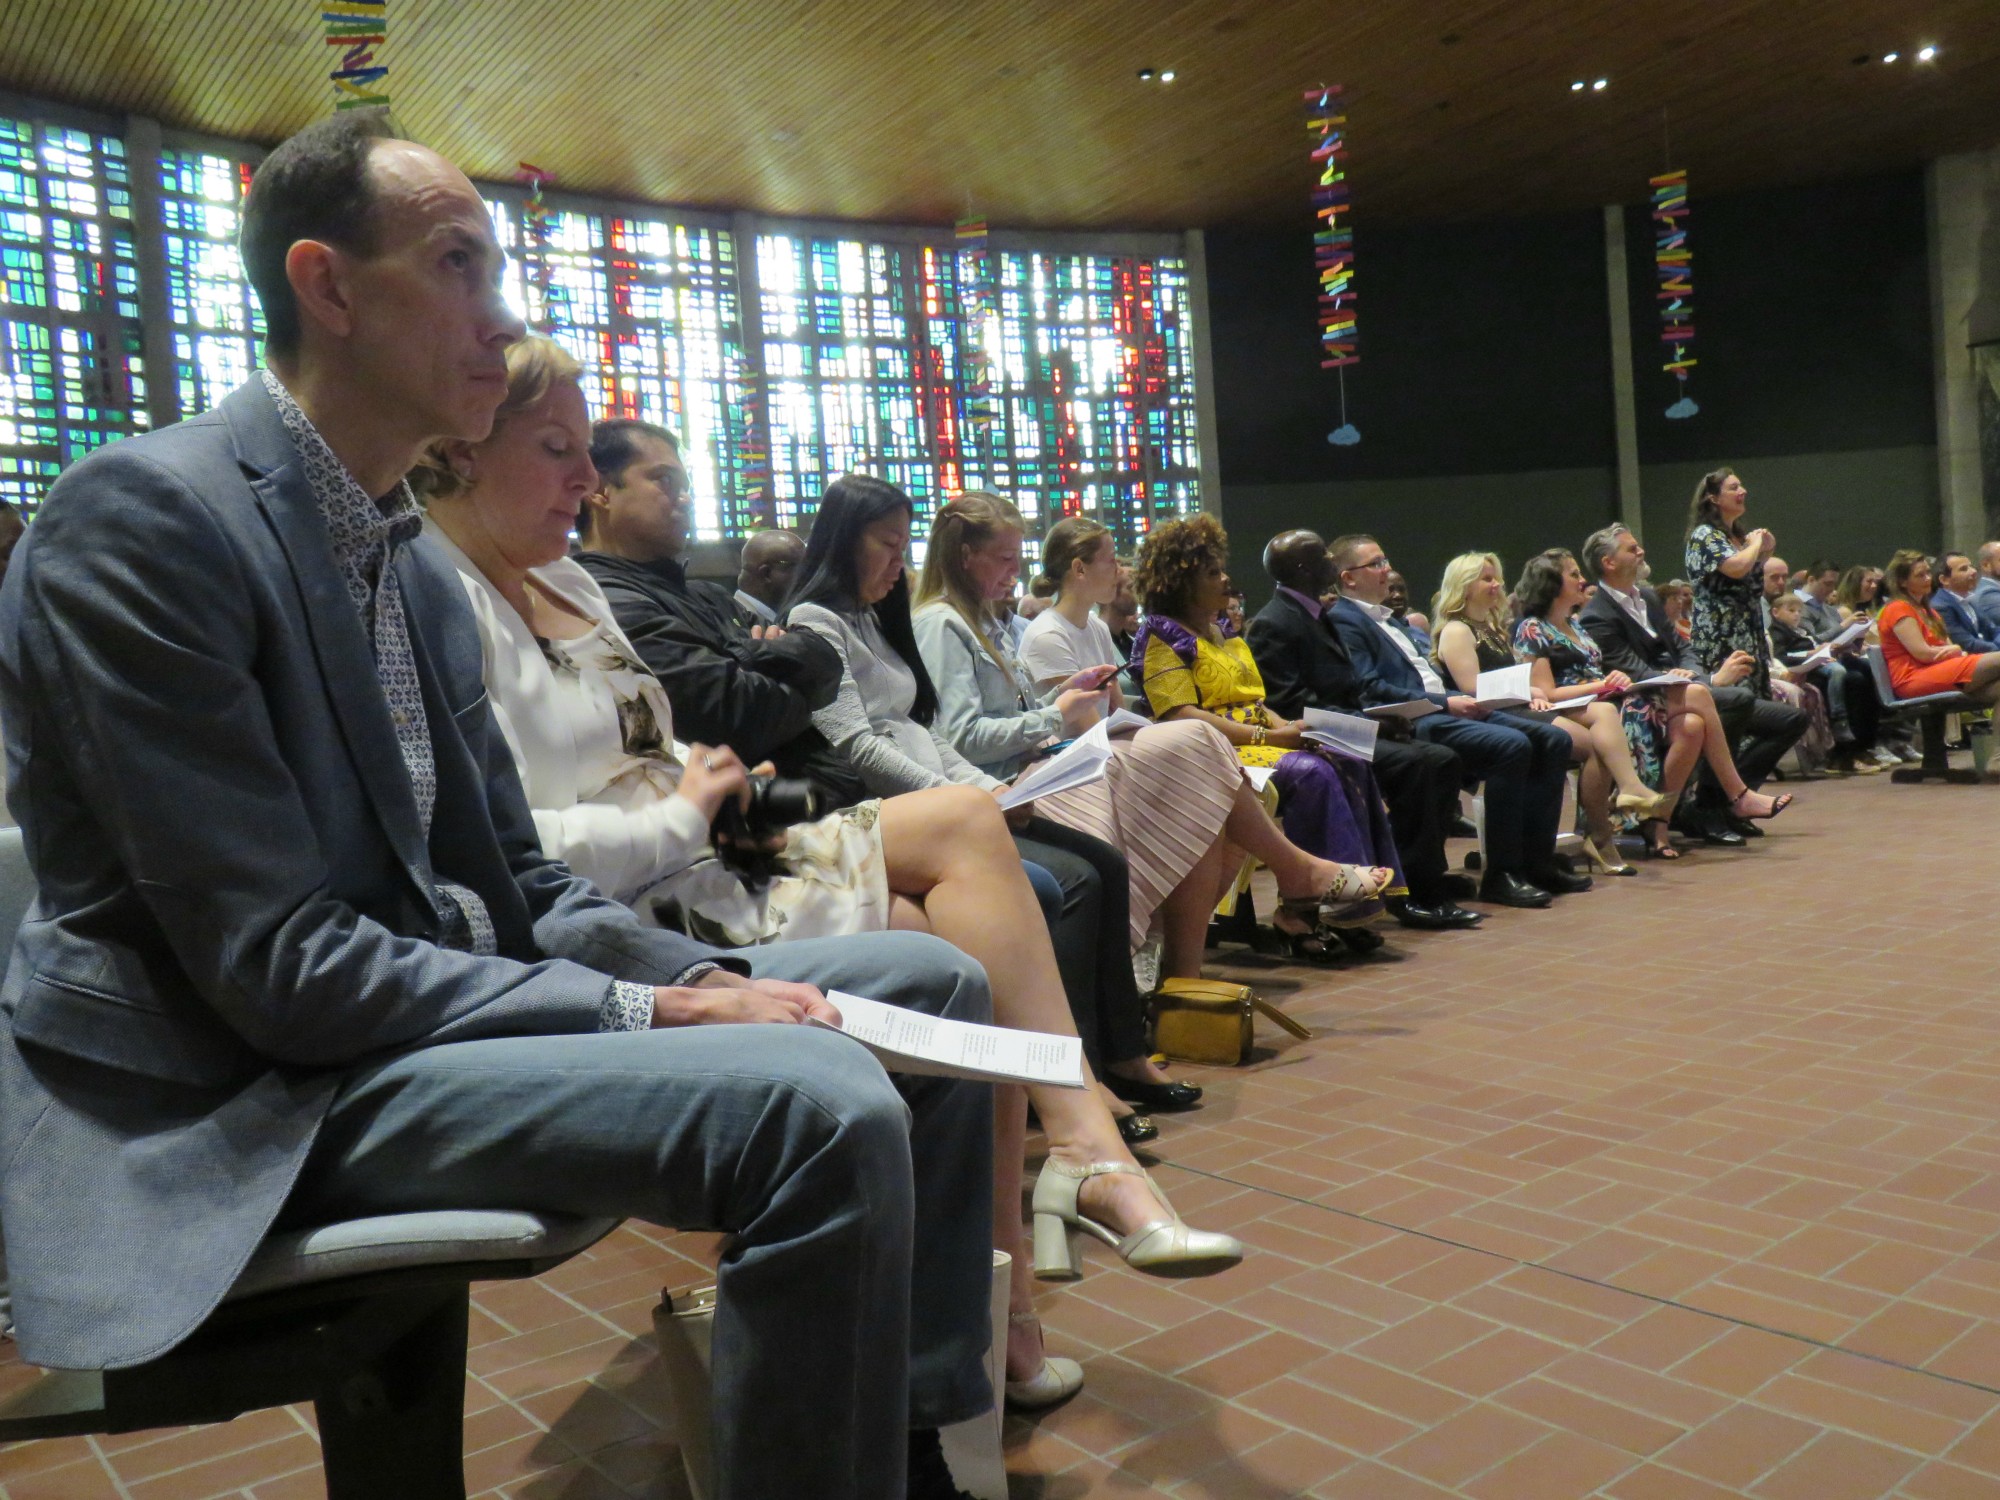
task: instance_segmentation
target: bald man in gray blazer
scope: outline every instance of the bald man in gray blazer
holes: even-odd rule
[[[452,570],[412,541],[416,519],[402,475],[432,438],[483,438],[506,390],[505,349],[522,331],[498,294],[501,257],[478,195],[454,167],[360,115],[343,115],[296,136],[261,166],[246,212],[245,259],[267,310],[270,366],[203,417],[93,453],[58,481],[0,589],[0,710],[7,727],[8,794],[40,889],[0,989],[0,1197],[23,1357],[62,1368],[126,1367],[170,1350],[214,1309],[269,1230],[387,1212],[511,1206],[727,1231],[714,1350],[716,1485],[723,1496],[902,1496],[914,1430],[939,1427],[986,1408],[992,1103],[985,1087],[934,1079],[894,1086],[857,1044],[806,1024],[832,986],[971,1020],[989,1015],[984,974],[946,944],[911,933],[717,952],[640,922],[540,852],[511,757],[485,702],[478,639]]]

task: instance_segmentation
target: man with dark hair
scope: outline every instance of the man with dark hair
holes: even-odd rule
[[[39,891],[0,988],[0,1197],[22,1357],[61,1369],[116,1370],[173,1349],[211,1314],[267,1232],[382,1214],[502,1205],[728,1231],[714,1355],[717,1490],[730,1497],[881,1495],[956,1492],[929,1429],[987,1406],[991,1102],[983,1087],[921,1081],[900,1096],[864,1050],[801,1021],[833,1014],[817,985],[836,985],[979,1020],[990,1010],[983,974],[940,943],[899,933],[724,954],[652,927],[541,854],[512,758],[486,700],[477,632],[454,570],[416,535],[421,519],[403,476],[436,439],[483,440],[508,387],[506,349],[523,331],[499,293],[503,257],[478,192],[452,165],[366,116],[345,112],[278,146],[256,174],[243,237],[274,332],[265,369],[204,416],[97,450],[58,479],[0,590],[0,708],[11,731],[9,787]]]
[[[1264,566],[1278,588],[1275,597],[1247,624],[1246,639],[1264,679],[1268,704],[1273,712],[1295,720],[1309,707],[1358,715],[1365,707],[1359,679],[1344,645],[1315,595],[1325,550],[1309,532],[1279,535],[1264,551]],[[1456,904],[1444,842],[1457,815],[1463,772],[1458,756],[1445,746],[1415,739],[1399,720],[1381,725],[1372,766],[1390,813],[1392,829],[1410,889],[1409,898],[1391,902],[1391,910],[1403,925],[1421,929],[1461,929],[1476,926],[1483,917]]]
[[[1408,635],[1392,622],[1386,604],[1390,563],[1374,537],[1346,535],[1328,547],[1312,532],[1293,533],[1285,550],[1296,559],[1295,586],[1303,598],[1336,589],[1340,597],[1327,613],[1359,676],[1362,700],[1372,705],[1426,699],[1437,711],[1413,721],[1417,739],[1447,748],[1459,757],[1465,776],[1485,783],[1485,861],[1478,898],[1489,903],[1526,908],[1547,907],[1555,895],[1588,890],[1592,881],[1565,868],[1554,851],[1572,746],[1563,730],[1535,720],[1481,709],[1471,697],[1451,692]]]
[[[1657,594],[1639,581],[1646,556],[1636,536],[1617,523],[1593,534],[1584,544],[1584,555],[1593,561],[1585,576],[1600,586],[1576,617],[1600,649],[1604,668],[1639,680],[1669,672],[1687,677],[1691,686],[1713,694],[1717,715],[1730,741],[1738,774],[1750,788],[1757,789],[1808,725],[1802,710],[1759,696],[1744,684],[1751,664],[1748,652],[1736,652],[1710,675],[1667,622]],[[1673,816],[1674,827],[1711,845],[1737,847],[1763,831],[1735,814],[1705,760],[1691,797],[1683,797]]]
[[[1951,640],[1972,655],[2000,651],[2000,640],[1988,632],[1971,601],[1980,577],[1970,557],[1962,552],[1946,552],[1940,560],[1937,570],[1937,583],[1931,603],[1943,621]]]
[[[792,530],[773,529],[756,531],[743,541],[735,599],[740,619],[755,632],[758,625],[776,627],[805,549],[804,539]]]
[[[1821,560],[1813,563],[1806,571],[1806,579],[1796,591],[1802,603],[1804,630],[1818,642],[1830,640],[1845,628],[1837,608],[1831,601],[1839,580],[1840,572],[1838,565],[1830,561]]]
[[[1985,633],[2000,640],[2000,541],[1989,541],[1981,544],[1977,551],[1975,562],[1979,576],[1971,599],[1975,610],[1986,628]]]
[[[595,424],[591,457],[599,472],[599,489],[585,500],[579,526],[583,549],[577,559],[602,585],[619,625],[668,694],[678,735],[692,742],[729,747],[750,765],[770,760],[783,775],[812,780],[831,807],[850,805],[869,795],[856,769],[812,724],[812,713],[833,703],[843,672],[838,652],[819,636],[768,626],[745,627],[732,596],[718,585],[687,579],[682,560],[692,528],[687,472],[675,440],[662,429],[622,419]]]

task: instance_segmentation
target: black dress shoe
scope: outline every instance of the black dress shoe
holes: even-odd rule
[[[1738,816],[1733,813],[1725,813],[1720,821],[1722,826],[1741,835],[1746,839],[1766,837],[1765,830],[1753,821]]]
[[[1747,844],[1745,837],[1720,823],[1704,820],[1693,825],[1688,831],[1694,837],[1711,846],[1718,847],[1741,848]]]
[[[1419,930],[1451,930],[1472,928],[1484,920],[1482,914],[1471,912],[1448,900],[1434,902],[1404,901],[1390,904],[1390,910],[1395,919],[1404,926]]]
[[[1173,1113],[1191,1109],[1198,1105],[1204,1093],[1200,1087],[1177,1081],[1162,1083],[1127,1078],[1107,1070],[1102,1079],[1118,1098],[1148,1111]]]
[[[969,1493],[958,1488],[943,1452],[938,1429],[912,1429],[908,1435],[907,1500],[974,1500]]]
[[[1122,1140],[1129,1146],[1141,1145],[1157,1139],[1159,1132],[1158,1125],[1147,1116],[1135,1113],[1117,1117],[1117,1128]]]
[[[1493,871],[1488,873],[1482,880],[1478,899],[1485,903],[1525,909],[1538,909],[1550,907],[1554,898],[1548,891],[1518,876],[1504,872]]]
[[[1460,817],[1454,820],[1447,830],[1446,837],[1451,838],[1477,839],[1479,830],[1471,820]]]
[[[1527,874],[1528,879],[1545,890],[1558,895],[1579,893],[1591,889],[1593,882],[1589,876],[1576,873],[1556,863],[1530,869]]]

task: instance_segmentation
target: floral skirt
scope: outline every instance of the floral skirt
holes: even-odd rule
[[[789,829],[778,862],[784,872],[759,892],[712,853],[639,893],[630,904],[649,924],[674,928],[714,947],[738,947],[887,930],[891,906],[879,821],[880,801],[869,800]]]

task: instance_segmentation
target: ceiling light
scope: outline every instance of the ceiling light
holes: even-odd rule
[[[1174,70],[1169,69],[1161,72],[1157,80],[1163,84],[1171,84],[1175,79],[1176,75]]]
[[[1938,48],[1932,45],[1926,45],[1917,52],[1916,57],[1917,62],[1926,63],[1931,62],[1937,56]]]
[[[1602,78],[1594,80],[1591,86],[1592,91],[1603,91],[1608,85],[1608,79]]]
[[[1892,64],[1898,61],[1900,54],[1896,52],[1890,52],[1883,55],[1881,60],[1885,64]]]
[[[1576,80],[1570,86],[1570,91],[1575,92],[1583,91],[1586,86],[1582,80]]]
[[[1152,81],[1155,77],[1155,70],[1150,67],[1142,67],[1137,72],[1137,76],[1140,81]]]

